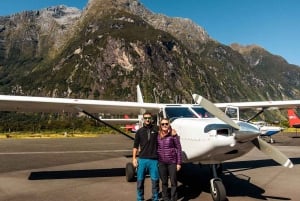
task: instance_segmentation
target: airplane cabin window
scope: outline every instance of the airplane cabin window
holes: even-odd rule
[[[195,118],[195,114],[187,107],[166,107],[165,110],[166,114],[169,119],[184,118]]]
[[[200,117],[205,118],[211,118],[215,117],[203,108],[201,107],[192,107],[193,110],[196,111],[196,112]]]

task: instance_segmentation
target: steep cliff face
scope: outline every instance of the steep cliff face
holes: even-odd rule
[[[54,55],[63,45],[66,42],[68,34],[73,28],[74,24],[79,18],[82,12],[76,8],[70,8],[63,6],[56,6],[37,11],[27,11],[9,16],[0,17],[0,81],[1,85],[0,90],[3,93],[24,93],[20,89],[19,79],[26,79],[26,76],[31,73],[34,68],[44,64],[43,61],[51,61],[51,55]]]
[[[202,49],[200,44],[204,44],[212,40],[203,28],[198,25],[194,23],[189,19],[183,18],[171,18],[167,16],[161,14],[157,14],[153,13],[145,8],[142,4],[135,0],[128,0],[128,8],[130,12],[140,17],[155,28],[169,33],[181,41],[185,46],[189,48],[190,51],[195,52],[201,52]]]
[[[170,89],[179,89],[188,87],[182,82],[181,75],[185,73],[184,67],[188,62],[188,52],[182,48],[179,41],[169,34],[155,29],[140,18],[124,11],[115,11],[112,13],[102,14],[100,18],[93,18],[87,19],[87,23],[81,23],[78,34],[72,38],[57,57],[53,61],[52,69],[48,68],[40,68],[36,70],[34,74],[40,75],[45,74],[46,79],[34,80],[31,85],[24,83],[21,86],[31,86],[25,90],[34,94],[38,93],[36,90],[32,91],[32,84],[37,82],[37,85],[43,82],[45,87],[42,91],[48,95],[57,96],[73,96],[95,98],[106,98],[113,99],[125,96],[132,101],[135,97],[135,85],[140,82],[143,86],[143,90],[152,92],[153,88],[157,86],[159,92],[161,90],[171,93]],[[27,78],[25,81],[32,80]],[[34,75],[34,78],[39,77]]]
[[[48,54],[50,48],[60,48],[60,44],[65,40],[65,35],[73,25],[79,18],[81,14],[81,11],[75,8],[68,8],[64,6],[58,6],[56,7],[52,7],[38,11],[28,11],[5,17],[0,17],[0,22],[1,26],[0,30],[1,44],[1,62],[5,61],[5,59],[12,60],[20,60],[20,56],[23,58],[42,57]]]
[[[62,6],[50,8],[39,11],[22,13],[0,19],[0,92],[7,94],[51,96],[135,101],[135,85],[140,84],[146,101],[171,102],[179,102],[188,103],[192,102],[191,93],[197,93],[203,95],[213,101],[220,102],[300,98],[299,87],[299,69],[286,63],[283,59],[264,51],[247,51],[241,48],[225,46],[210,38],[203,28],[186,19],[172,18],[150,12],[135,0],[90,0],[84,11],[68,8]],[[275,75],[282,75],[277,77],[269,77],[271,68]],[[260,58],[265,59],[261,63]]]

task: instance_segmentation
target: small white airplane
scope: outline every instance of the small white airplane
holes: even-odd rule
[[[276,141],[271,137],[283,131],[284,130],[283,128],[279,126],[275,126],[269,125],[264,121],[259,121],[253,122],[252,120],[251,124],[252,123],[258,127],[261,133],[260,137],[266,137],[268,138],[270,143],[274,143]]]
[[[256,108],[255,107],[251,109],[255,109],[260,111],[254,115],[254,116],[247,120],[242,120],[242,121],[251,123],[252,124],[257,127],[260,131],[260,137],[264,138],[268,138],[270,143],[274,143],[275,141],[272,137],[272,136],[281,132],[282,130],[283,132],[283,128],[278,126],[273,126],[269,125],[264,121],[252,121],[252,119],[253,119],[262,113],[266,109],[262,109]],[[240,117],[239,113],[241,109],[239,107],[233,106],[228,106],[225,111],[225,113],[233,119],[237,120],[241,120]],[[244,110],[248,110],[248,108],[241,108]]]
[[[239,157],[250,151],[254,146],[269,156],[284,167],[293,168],[293,163],[286,156],[271,145],[259,138],[261,132],[257,127],[250,123],[232,119],[220,110],[229,106],[233,106],[241,108],[261,108],[265,109],[272,108],[290,108],[300,105],[300,100],[282,101],[246,102],[230,103],[222,103],[214,104],[194,93],[193,98],[197,104],[166,104],[135,102],[97,100],[40,97],[0,95],[0,111],[35,112],[69,112],[74,113],[81,112],[97,120],[103,122],[101,119],[93,115],[101,113],[137,115],[141,114],[141,111],[148,111],[156,115],[157,121],[162,117],[166,117],[170,119],[173,128],[177,131],[181,141],[184,161],[185,163],[194,162],[210,165],[213,174],[210,182],[211,188],[211,194],[214,201],[222,201],[227,200],[226,195],[226,191],[221,179],[218,176],[220,164],[224,161]],[[126,166],[126,177],[128,181],[133,180],[134,174],[133,166],[129,162]],[[207,116],[207,118],[202,117]]]

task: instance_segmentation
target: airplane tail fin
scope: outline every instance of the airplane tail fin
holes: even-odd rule
[[[137,102],[140,103],[144,103],[142,93],[139,85],[135,86],[137,87]],[[140,114],[138,116],[139,121],[138,125],[139,123],[139,128],[143,126],[143,114],[145,113],[145,109],[141,109],[140,112]]]
[[[296,113],[294,109],[288,109],[288,118],[290,127],[299,128],[300,128],[300,119]]]
[[[142,125],[143,113],[146,111],[142,109],[141,108],[140,113],[138,116],[138,126],[135,124],[126,124],[125,128],[127,131],[130,130],[133,132],[136,132]],[[139,85],[135,86],[137,87],[137,102],[140,103],[144,103],[143,98],[140,87]],[[129,119],[129,117],[126,113],[124,116],[125,119]]]
[[[139,103],[143,103],[143,101],[144,103],[143,98],[140,87],[141,86],[137,85],[137,102]]]

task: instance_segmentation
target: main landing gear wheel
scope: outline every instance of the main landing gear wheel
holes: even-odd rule
[[[129,182],[134,182],[136,180],[135,173],[136,175],[136,170],[132,163],[130,162],[126,164],[125,173],[126,177],[126,181]]]
[[[221,180],[217,179],[212,179],[211,184],[211,195],[214,201],[227,201],[226,192],[225,188]]]

